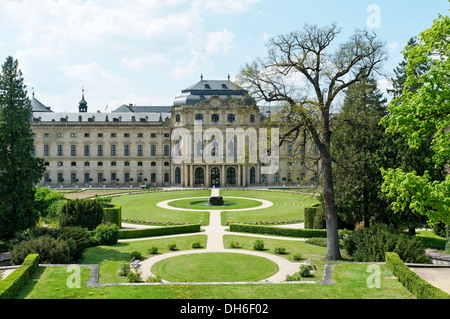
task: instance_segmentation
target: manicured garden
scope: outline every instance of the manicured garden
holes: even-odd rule
[[[274,223],[283,224],[302,220],[304,208],[318,202],[317,198],[306,194],[249,190],[221,190],[221,195],[233,197],[240,205],[251,206],[261,202],[251,200],[240,202],[242,197],[269,200],[274,205],[265,209],[254,206],[255,210],[239,212],[229,211],[222,213],[222,222],[232,214],[234,220],[251,224],[265,224],[266,226],[238,225],[232,229],[248,232],[244,227],[257,229],[249,229],[253,234],[235,233],[231,232],[223,236],[224,249],[232,249],[237,252],[201,252],[207,245],[208,236],[198,233],[142,239],[138,238],[102,245],[97,229],[93,232],[95,240],[87,238],[88,234],[80,231],[72,233],[87,242],[80,258],[75,262],[81,266],[81,284],[79,288],[71,288],[67,286],[68,275],[66,266],[56,266],[38,267],[32,278],[19,292],[16,298],[47,299],[140,299],[211,298],[215,299],[240,298],[296,299],[315,298],[374,299],[378,298],[401,299],[415,298],[393,275],[390,269],[384,264],[379,264],[381,285],[376,289],[368,288],[368,264],[353,264],[346,258],[334,267],[334,284],[329,285],[317,284],[324,279],[325,267],[326,241],[321,230],[286,229],[266,225]],[[202,219],[209,222],[209,211],[182,211],[158,207],[156,203],[171,199],[194,197],[207,197],[209,190],[195,190],[191,191],[154,192],[114,197],[111,203],[123,205],[122,217],[162,222],[159,226],[185,223],[185,217],[192,223]],[[312,266],[307,274],[303,275],[301,266],[298,272],[286,277],[286,281],[299,281],[308,283],[262,284],[192,285],[191,282],[217,282],[260,281],[268,278],[278,271],[278,265],[267,258],[245,254],[244,251],[260,251],[300,263],[307,261]],[[183,252],[191,249],[194,254],[185,254],[163,259],[153,264],[151,270],[155,276],[145,284],[145,277],[127,275],[140,273],[129,269],[132,258],[142,261],[171,252]],[[99,265],[98,283],[103,286],[86,287],[90,272],[87,265]],[[260,227],[280,230],[271,235],[286,236],[286,239],[263,237],[264,232],[258,233]],[[180,207],[190,207],[197,199],[174,201]],[[353,248],[362,236],[347,236]],[[409,243],[402,237],[391,237],[406,248]],[[161,279],[185,284],[156,285]],[[52,234],[58,238],[65,237],[67,232]],[[142,283],[137,285],[116,286],[124,283]],[[382,228],[383,236],[391,230]],[[381,244],[373,231],[374,240]],[[294,238],[299,236],[316,238]],[[379,246],[378,250],[383,251],[384,247]],[[434,243],[439,238],[432,238]],[[417,243],[414,248],[420,249]]]
[[[172,199],[194,197],[206,197],[210,195],[210,190],[187,190],[187,191],[153,192],[113,197],[112,202],[114,204],[121,204],[123,208],[122,217],[126,222],[163,225],[184,224],[196,224],[200,223],[206,225],[209,223],[209,213],[205,212],[191,211],[193,212],[179,211],[174,210],[172,211],[156,206],[159,202]]]
[[[272,191],[244,190],[225,189],[220,191],[222,196],[233,196],[268,200],[274,204],[270,207],[258,210],[244,211],[226,211],[222,212],[222,224],[226,225],[230,223],[267,223],[271,224],[284,223],[297,223],[303,220],[304,216],[304,208],[319,202],[316,196],[307,194]]]
[[[152,273],[159,276],[163,279],[173,282],[227,282],[258,281],[269,277],[277,272],[278,268],[277,264],[266,258],[242,254],[224,253],[204,253],[202,254],[196,254],[184,255],[168,258],[158,262],[152,268]]]

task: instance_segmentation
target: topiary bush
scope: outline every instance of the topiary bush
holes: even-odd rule
[[[93,230],[102,223],[104,214],[102,205],[99,201],[95,200],[87,199],[76,199],[65,202],[61,209],[59,216],[59,223],[61,227],[68,226],[79,226],[85,228],[89,230]]]
[[[101,245],[114,245],[118,242],[119,236],[119,227],[115,224],[101,224],[95,229],[94,234],[96,241]]]
[[[301,277],[310,277],[311,275],[309,267],[306,265],[301,265],[299,268],[299,273]]]
[[[416,237],[403,234],[395,230],[392,226],[388,226],[383,224],[374,224],[369,228],[362,228],[351,233],[343,239],[343,247],[355,262],[385,262],[385,252],[395,252],[399,255],[401,259],[408,263],[429,263],[429,258],[425,253],[425,249],[420,240]]]
[[[253,249],[256,250],[260,251],[264,250],[264,244],[263,240],[260,239],[256,240],[253,244]]]

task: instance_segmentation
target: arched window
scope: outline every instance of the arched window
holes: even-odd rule
[[[203,120],[203,114],[196,114],[195,120]]]
[[[176,123],[180,123],[181,119],[181,117],[178,113],[176,116]]]
[[[212,122],[218,122],[219,120],[219,115],[217,114],[213,114],[211,118]]]
[[[229,114],[228,117],[228,122],[230,122],[231,123],[235,121],[235,115],[233,114]]]

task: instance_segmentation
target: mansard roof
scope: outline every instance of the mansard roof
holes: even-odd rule
[[[177,96],[174,101],[174,106],[189,105],[193,105],[201,101],[206,100],[216,95],[225,100],[237,99],[241,99],[249,93],[229,80],[203,80],[203,77],[199,82],[183,90],[181,95]]]

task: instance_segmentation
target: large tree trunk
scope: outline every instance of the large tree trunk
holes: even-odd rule
[[[340,252],[339,245],[338,224],[338,220],[335,201],[334,196],[334,191],[332,179],[332,161],[330,155],[322,156],[323,186],[324,209],[326,218],[327,240],[327,252],[325,258],[327,260],[341,260],[342,258]]]

